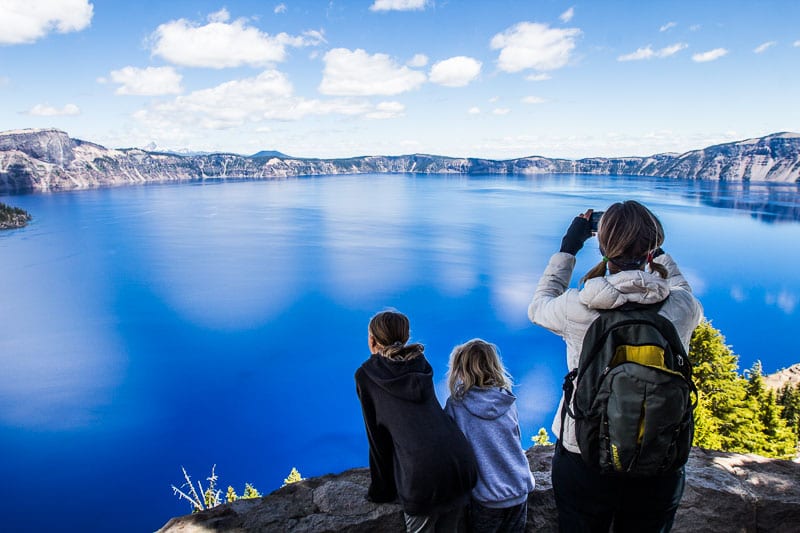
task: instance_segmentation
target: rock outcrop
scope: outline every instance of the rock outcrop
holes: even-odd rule
[[[800,464],[755,456],[710,451],[694,448],[687,466],[687,487],[673,527],[674,532],[717,533],[721,531],[745,533],[767,531],[778,533],[799,531],[800,522]],[[238,501],[195,514],[174,518],[158,531],[164,533],[253,532],[397,532],[404,531],[401,508],[394,504],[373,504],[364,500],[369,481],[369,470],[362,468],[306,480],[286,486],[260,499]],[[536,480],[536,488],[529,498],[527,532],[557,532],[556,511],[550,478],[551,447],[533,447],[526,452]]]
[[[12,207],[0,202],[0,230],[7,229],[15,229],[24,227],[32,218],[29,213],[19,208]]]
[[[339,159],[301,159],[284,156],[278,152],[263,152],[250,156],[223,153],[183,155],[134,149],[108,149],[96,144],[71,138],[61,130],[19,130],[0,133],[0,193],[73,189],[150,182],[235,178],[240,179],[270,179],[297,176],[375,173],[484,174],[528,175],[550,173],[647,176],[726,181],[762,181],[800,183],[800,134],[780,133],[760,138],[719,145],[683,154],[659,154],[648,157],[567,159],[554,159],[536,156],[503,161],[471,158],[453,158],[421,154],[397,156],[370,156]]]
[[[782,369],[772,374],[764,376],[764,381],[766,386],[777,391],[787,384],[793,387],[797,387],[800,383],[800,362],[787,368]]]

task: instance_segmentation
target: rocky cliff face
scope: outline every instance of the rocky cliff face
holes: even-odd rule
[[[797,531],[800,519],[800,464],[750,455],[742,455],[694,449],[687,465],[687,485],[672,531],[699,533],[737,532],[744,533],[768,531],[776,533]],[[171,519],[159,532],[164,533],[253,532],[278,532],[291,531],[297,533],[350,532],[404,532],[402,512],[398,505],[390,504],[375,505],[365,500],[369,479],[369,472],[363,468],[311,479],[286,486],[263,498],[239,501],[195,514]],[[558,531],[555,505],[550,478],[551,447],[533,447],[526,452],[536,480],[536,488],[529,497],[527,531],[545,533]]]
[[[573,160],[530,157],[504,161],[452,158],[420,154],[401,156],[371,156],[343,159],[300,159],[268,155],[251,157],[229,154],[178,155],[134,149],[108,149],[95,144],[71,138],[61,130],[19,130],[0,133],[0,193],[73,189],[150,182],[229,178],[268,179],[295,176],[368,173],[485,174],[506,174],[527,175],[545,173],[609,174],[731,181],[766,181],[800,183],[800,134],[784,133],[716,146],[683,154],[661,154],[643,158],[593,158]]]

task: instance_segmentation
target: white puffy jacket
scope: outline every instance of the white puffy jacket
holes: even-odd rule
[[[629,302],[648,304],[660,302],[669,296],[659,313],[669,319],[674,324],[687,352],[692,333],[703,317],[703,307],[692,294],[688,283],[679,270],[673,259],[666,253],[653,260],[667,268],[668,278],[663,280],[658,274],[640,270],[626,271],[588,280],[581,289],[568,289],[576,260],[572,254],[560,252],[553,255],[538,283],[536,291],[528,308],[528,315],[531,321],[561,336],[567,344],[567,365],[569,370],[577,368],[584,336],[591,323],[599,316],[598,309],[613,309]],[[580,453],[575,437],[574,420],[567,416],[563,436],[563,445],[571,452]],[[563,395],[552,426],[552,431],[556,436],[560,436]]]

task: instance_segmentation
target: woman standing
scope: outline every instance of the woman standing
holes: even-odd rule
[[[373,502],[390,502],[398,498],[405,514],[406,531],[411,532],[455,532],[465,528],[465,509],[477,479],[476,460],[470,445],[463,434],[442,408],[435,395],[432,369],[425,357],[422,344],[406,344],[410,334],[409,320],[404,314],[386,310],[374,316],[369,323],[368,344],[372,355],[356,372],[355,379],[369,443],[369,458],[371,483],[367,496]]]
[[[527,312],[531,321],[561,336],[566,341],[568,369],[577,369],[584,338],[590,326],[603,310],[662,303],[657,313],[672,322],[683,346],[687,352],[692,333],[702,317],[702,308],[672,258],[661,249],[664,239],[663,226],[651,211],[634,200],[611,205],[602,216],[596,231],[603,259],[582,278],[582,289],[568,289],[576,261],[575,256],[592,233],[590,221],[592,209],[574,219],[562,241],[560,251],[552,256],[539,282]],[[647,532],[669,531],[684,489],[685,474],[683,468],[662,475],[634,478],[605,475],[587,465],[581,458],[573,419],[567,415],[563,429],[561,415],[564,404],[563,396],[551,430],[560,437],[553,457],[552,477],[561,531],[606,532],[614,523],[614,531]]]

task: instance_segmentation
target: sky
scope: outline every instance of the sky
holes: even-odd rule
[[[800,132],[800,2],[793,0],[566,1],[562,0],[412,0],[224,1],[0,0],[0,131],[57,127],[73,137],[115,148],[138,147],[152,149],[232,152],[246,155],[273,149],[295,157],[341,157],[422,153],[461,157],[507,159],[536,155],[562,158],[637,156],[683,151],[785,131]]]

